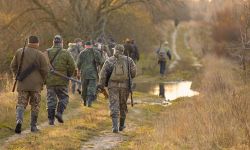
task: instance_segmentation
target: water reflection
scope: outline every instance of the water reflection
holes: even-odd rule
[[[165,88],[164,83],[160,83],[159,86],[159,96],[163,98],[165,98]]]
[[[190,81],[182,81],[180,82],[169,82],[156,84],[148,83],[141,83],[136,85],[136,91],[143,92],[145,92],[162,97],[169,101],[174,100],[181,97],[191,97],[199,94],[199,92],[195,91],[194,92],[191,88],[192,82]]]

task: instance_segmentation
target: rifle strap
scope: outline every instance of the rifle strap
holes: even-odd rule
[[[61,49],[60,47],[59,50],[58,48],[55,54],[51,60],[50,59],[50,63],[54,70],[53,62],[54,64],[55,59],[59,53]],[[49,54],[49,51],[48,52]]]

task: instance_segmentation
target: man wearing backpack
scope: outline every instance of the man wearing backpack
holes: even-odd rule
[[[88,42],[85,42],[85,48],[79,55],[77,63],[78,73],[78,77],[79,77],[81,73],[82,87],[82,98],[85,106],[91,107],[92,106],[92,102],[95,100],[96,96],[96,91],[98,75],[98,70],[97,68],[98,66],[103,64],[104,62],[99,51],[94,48],[93,49],[93,45],[90,41],[86,41]]]
[[[165,43],[164,41],[163,47],[161,44],[160,47],[157,51],[158,59],[158,63],[160,66],[160,73],[161,77],[164,77],[166,69],[166,62],[167,56],[169,60],[171,60],[171,56],[170,49],[168,45],[168,44],[167,40]]]
[[[121,131],[125,128],[125,124],[126,114],[128,110],[127,107],[127,101],[129,94],[129,77],[134,78],[136,74],[136,66],[133,60],[129,57],[124,55],[124,46],[119,44],[115,46],[114,51],[114,56],[110,57],[104,64],[103,68],[101,70],[99,83],[98,88],[103,89],[104,87],[108,87],[109,93],[109,99],[110,115],[112,119],[112,130],[114,133],[118,133],[118,130]],[[117,123],[120,121],[120,124]]]
[[[65,110],[69,100],[68,91],[68,89],[69,81],[53,73],[52,70],[54,70],[66,76],[71,77],[75,72],[76,68],[74,60],[70,53],[65,49],[63,49],[63,40],[61,36],[57,34],[54,38],[53,42],[53,46],[47,50],[48,57],[50,65],[51,72],[48,75],[48,77],[46,81],[47,91],[47,105],[48,113],[49,125],[54,125],[54,118],[56,117],[59,123],[63,123],[64,122],[62,117],[64,110]],[[57,111],[56,115],[55,111]]]

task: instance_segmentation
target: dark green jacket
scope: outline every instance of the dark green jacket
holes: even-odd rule
[[[60,46],[53,46],[53,47],[47,50],[49,58],[51,61],[56,53],[57,49],[61,49],[57,56],[55,58],[53,63],[52,64],[53,68],[57,71],[69,77],[73,76],[74,72],[75,72],[76,68],[73,57],[71,55],[67,50],[60,48]],[[68,86],[69,82],[69,81],[61,77],[54,75],[50,73],[49,74],[47,79],[46,82],[47,87],[56,86]]]
[[[104,62],[103,58],[102,58],[100,53],[98,51],[91,48],[87,49],[84,49],[79,55],[78,61],[77,62],[77,66],[81,73],[81,78],[84,79],[97,79],[97,68],[95,68],[104,63]]]

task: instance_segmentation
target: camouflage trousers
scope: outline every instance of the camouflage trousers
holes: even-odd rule
[[[38,115],[40,106],[41,96],[40,92],[36,91],[22,91],[18,92],[18,98],[17,107],[22,107],[26,109],[27,105],[30,104],[31,106],[31,111],[37,115]]]
[[[82,99],[85,100],[87,99],[87,96],[96,96],[96,94],[97,84],[96,79],[82,79]]]
[[[69,101],[68,90],[68,88],[64,86],[54,86],[52,87],[47,87],[47,109],[56,109],[57,105],[58,102],[62,103],[64,106],[65,109]]]
[[[116,87],[118,88],[109,88],[109,100],[110,116],[113,118],[118,118],[118,117],[122,118],[126,118],[126,113],[128,112],[127,105],[127,101],[129,94],[128,90],[124,88],[120,88]]]

